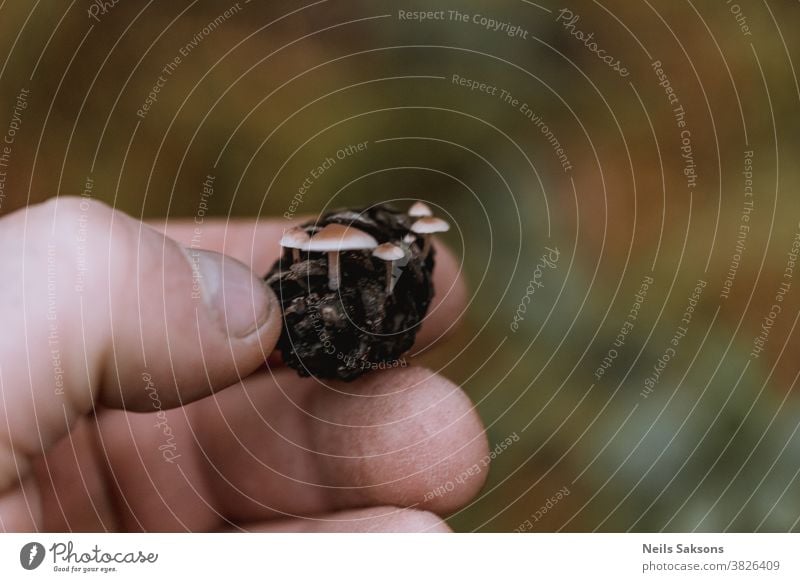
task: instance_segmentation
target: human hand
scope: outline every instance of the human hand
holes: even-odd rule
[[[486,438],[471,403],[459,388],[431,371],[412,366],[368,374],[353,383],[323,383],[276,364],[264,365],[280,334],[282,319],[273,293],[243,265],[215,253],[187,251],[179,243],[226,253],[263,274],[277,257],[283,222],[229,221],[179,222],[166,225],[167,236],[94,200],[61,197],[0,218],[0,441],[0,531],[205,531],[227,529],[274,531],[446,531],[440,518],[465,505],[485,481]],[[440,248],[435,275],[437,295],[414,349],[432,344],[460,317],[466,296],[453,257]],[[480,469],[465,480],[464,473],[477,465]]]

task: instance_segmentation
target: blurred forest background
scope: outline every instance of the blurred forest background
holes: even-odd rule
[[[449,519],[457,531],[800,530],[800,412],[797,320],[800,286],[790,275],[792,243],[799,232],[800,90],[793,61],[799,53],[798,2],[597,1],[405,2],[354,0],[241,2],[119,0],[115,3],[0,1],[0,136],[14,130],[0,203],[0,215],[57,195],[80,195],[91,179],[91,195],[138,217],[191,217],[207,202],[209,216],[284,216],[310,172],[347,145],[367,142],[366,151],[344,157],[315,180],[296,204],[297,214],[313,214],[328,208],[418,198],[438,206],[456,227],[445,238],[463,259],[472,302],[456,340],[424,355],[423,362],[464,385],[488,428],[491,446],[513,437],[494,460],[487,486],[475,502]],[[410,20],[400,11],[442,11],[442,19]],[[555,267],[538,265],[547,248],[559,249]],[[204,200],[201,184],[213,174],[214,195]],[[601,60],[607,54],[622,63],[627,76]],[[639,292],[642,307],[630,317]],[[782,311],[764,323],[777,303]],[[706,285],[689,301],[699,280]],[[691,323],[681,320],[691,305]]]

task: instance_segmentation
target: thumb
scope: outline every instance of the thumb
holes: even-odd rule
[[[95,402],[138,411],[152,411],[184,404],[232,384],[261,365],[275,346],[282,322],[276,299],[268,287],[242,263],[215,253],[186,249],[136,220],[93,200],[62,197],[0,218],[0,318],[4,328],[0,338],[0,458],[0,475],[3,470],[3,439],[11,438],[12,450],[35,455],[64,434],[77,417],[92,410]]]

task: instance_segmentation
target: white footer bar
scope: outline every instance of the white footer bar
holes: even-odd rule
[[[278,580],[373,581],[454,579],[460,581],[513,580],[772,580],[800,580],[800,537],[795,534],[476,534],[449,535],[433,534],[6,534],[0,535],[0,580],[92,579],[97,580],[161,580],[171,576],[201,576],[205,580],[238,580],[243,579]]]

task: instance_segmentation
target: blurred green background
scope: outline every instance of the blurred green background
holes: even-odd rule
[[[423,362],[465,386],[487,426],[491,446],[514,437],[493,462],[487,486],[477,500],[449,520],[460,531],[799,530],[800,482],[797,321],[800,291],[787,270],[800,218],[797,159],[800,133],[800,94],[793,59],[798,55],[800,8],[796,2],[582,1],[425,2],[349,1],[290,2],[124,1],[109,3],[4,1],[0,6],[0,135],[21,112],[0,205],[0,215],[56,195],[81,194],[88,177],[94,181],[93,195],[137,217],[195,217],[207,175],[216,177],[209,215],[282,217],[312,169],[347,145],[368,141],[366,151],[338,160],[302,197],[296,212],[311,215],[327,208],[420,198],[436,205],[455,227],[446,238],[462,257],[472,300],[456,339],[423,356]],[[782,284],[788,284],[761,352],[751,353]],[[682,325],[687,328],[651,392],[646,387]],[[688,326],[681,322],[698,279],[706,282]],[[628,317],[644,277],[653,277],[635,321]],[[556,267],[536,268],[546,247],[559,249]],[[421,10],[439,12],[440,19],[410,20],[402,13]],[[487,84],[484,91],[454,82],[453,76]],[[599,57],[608,55],[628,70],[622,75]],[[603,375],[595,375],[613,348],[615,356]],[[155,85],[160,90],[147,112],[142,109]],[[683,107],[685,127],[679,127],[675,107]],[[613,344],[628,320],[624,344]],[[16,97],[29,90],[24,110]]]

